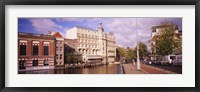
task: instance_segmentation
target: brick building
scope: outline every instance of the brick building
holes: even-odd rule
[[[19,70],[23,69],[28,70],[48,69],[54,69],[55,53],[55,40],[54,36],[41,34],[23,33],[18,33],[18,68]]]
[[[50,34],[48,35],[51,35],[55,37],[55,56],[56,56],[55,60],[55,64],[56,68],[64,68],[64,39],[60,33],[59,32],[55,32],[53,31],[48,33]]]

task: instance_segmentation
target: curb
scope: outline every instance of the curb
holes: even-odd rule
[[[168,70],[156,67],[152,66],[147,66],[147,65],[145,66],[150,67],[160,71],[162,71],[168,74],[178,74],[178,73]]]
[[[149,73],[142,69],[141,70],[141,71],[147,74],[149,74]]]

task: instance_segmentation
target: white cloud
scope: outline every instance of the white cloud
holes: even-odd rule
[[[34,19],[30,19],[30,21],[32,24],[32,26],[37,30],[35,31],[42,32],[47,32],[52,30],[56,30],[63,29],[63,27],[59,25],[58,25],[55,23],[50,19],[36,18],[32,18]]]
[[[166,20],[175,22],[176,24],[181,25],[178,27],[182,27],[181,18],[174,18],[176,19],[170,18],[137,18],[137,26],[136,23],[136,18],[106,18],[108,17],[102,18],[77,18],[79,17],[75,18],[68,17],[64,18],[54,18],[56,19],[50,18],[34,18],[30,19],[30,21],[37,32],[46,33],[49,31],[56,31],[60,32],[64,37],[67,29],[68,31],[68,28],[66,27],[62,27],[65,25],[60,25],[56,23],[63,23],[67,25],[69,27],[75,26],[77,25],[91,28],[95,30],[97,28],[98,24],[98,22],[102,22],[103,23],[104,31],[107,32],[114,32],[114,34],[116,38],[116,42],[118,46],[127,47],[135,47],[137,43],[137,41],[145,43],[149,48],[149,41],[151,37],[151,31],[152,31],[151,27],[157,25],[159,25],[162,21],[166,21]],[[137,33],[138,35],[138,41],[137,40]]]
[[[65,30],[69,28],[65,27],[67,28],[61,26],[61,25],[56,24],[55,22],[50,19],[38,18],[33,18],[29,20],[31,21],[29,22],[31,22],[33,27],[34,27],[35,30],[41,33],[48,33],[48,31],[55,31],[60,32],[63,37],[65,33],[64,29]]]
[[[150,38],[151,34],[151,29],[150,31],[145,28],[140,28],[140,26],[143,26],[141,22],[140,24],[139,20],[136,27],[136,19],[134,18],[112,18],[114,19],[110,19],[104,22],[103,21],[103,26],[110,31],[114,32],[115,38],[116,38],[116,42],[118,46],[127,47],[135,47],[137,44],[137,42],[142,42],[146,44],[148,44],[148,42]],[[138,34],[138,40],[137,37],[137,32]],[[138,31],[138,32],[135,31],[139,30]]]

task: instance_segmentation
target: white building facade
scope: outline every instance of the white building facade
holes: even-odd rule
[[[83,61],[86,62],[99,61],[99,60],[103,63],[113,63],[115,62],[116,54],[116,46],[115,37],[113,33],[111,32],[107,34],[104,31],[103,26],[102,28],[102,23],[99,23],[97,30],[95,30],[87,28],[79,27],[74,27],[68,30],[67,30],[66,34],[66,38],[69,39],[77,39],[79,44],[78,47],[74,48],[76,49],[78,53],[81,53],[83,57]]]

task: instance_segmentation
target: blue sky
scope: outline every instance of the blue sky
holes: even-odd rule
[[[71,18],[67,17],[69,18],[18,18],[18,30],[19,32],[36,33],[41,33],[45,34],[49,32],[47,31],[56,31],[61,33],[64,38],[67,30],[75,26],[81,26],[91,28],[95,30],[96,30],[97,27],[99,22],[102,22],[103,27],[105,32],[114,32],[114,34],[116,38],[116,42],[118,46],[125,47],[135,47],[137,42],[136,35],[136,31],[138,31],[139,37],[139,41],[144,42],[147,46],[151,36],[152,26],[156,26],[159,25],[164,22],[170,22],[175,24],[178,25],[179,29],[182,30],[182,18],[108,18],[107,17],[101,18]],[[136,19],[137,19],[137,26],[136,23]]]

